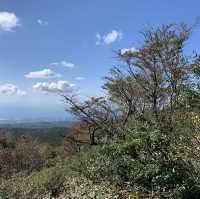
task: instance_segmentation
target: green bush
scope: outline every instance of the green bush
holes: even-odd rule
[[[2,181],[0,185],[0,192],[3,198],[16,199],[41,199],[49,197],[72,198],[76,199],[83,198],[160,198],[200,198],[200,149],[197,144],[195,134],[190,137],[185,137],[186,135],[176,137],[175,135],[169,133],[167,134],[162,133],[154,127],[145,124],[141,130],[135,129],[130,130],[129,135],[124,139],[120,139],[91,148],[87,152],[83,152],[75,156],[61,165],[58,164],[54,167],[37,172],[35,172],[30,175],[21,174],[11,178],[12,179]]]
[[[5,197],[3,198],[14,199],[37,199],[42,198],[47,194],[51,195],[52,196],[57,196],[62,192],[63,188],[63,184],[65,180],[67,173],[66,168],[57,166],[52,168],[43,170],[39,172],[35,172],[28,176],[24,174],[21,174],[17,175],[6,181],[5,180],[1,182],[0,189],[0,193]]]
[[[124,186],[129,183],[134,189],[138,189],[142,193],[146,192],[150,195],[155,192],[156,196],[159,192],[159,197],[172,198],[181,198],[190,197],[194,198],[194,192],[199,198],[200,191],[199,182],[200,173],[199,171],[200,159],[196,158],[195,152],[197,149],[193,142],[193,137],[185,139],[182,139],[185,137],[176,138],[171,134],[163,134],[158,130],[154,129],[150,128],[143,128],[144,131],[136,132],[133,130],[127,138],[126,140],[119,140],[115,141],[110,144],[95,148],[92,152],[81,154],[79,158],[75,163],[74,169],[89,179],[96,183],[99,183],[103,181],[107,181],[116,186]]]

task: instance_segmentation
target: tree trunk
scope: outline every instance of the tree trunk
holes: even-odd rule
[[[90,138],[90,145],[96,145],[95,138],[95,130],[91,128],[89,128]]]

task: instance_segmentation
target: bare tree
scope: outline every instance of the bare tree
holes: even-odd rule
[[[181,90],[181,87],[187,79],[186,70],[188,66],[188,60],[186,56],[184,56],[183,51],[184,45],[190,35],[192,29],[184,25],[177,26],[173,25],[167,25],[160,28],[147,30],[142,33],[144,39],[144,43],[141,48],[134,52],[127,52],[122,54],[120,50],[119,54],[119,58],[126,62],[128,67],[127,70],[130,76],[136,80],[134,81],[138,84],[139,88],[148,100],[148,104],[151,105],[152,111],[155,118],[158,122],[160,119],[160,113],[165,109],[170,110],[170,121],[177,106]]]
[[[111,72],[110,76],[105,77],[106,82],[103,86],[103,90],[104,89],[109,92],[108,93],[110,97],[110,99],[119,105],[124,113],[124,116],[123,125],[126,125],[131,117],[136,113],[145,111],[144,110],[145,104],[145,100],[144,95],[140,92],[143,92],[138,86],[135,80],[132,76],[128,75],[121,70],[117,67],[114,67],[111,71]]]
[[[96,143],[95,137],[96,133],[100,133],[102,135],[106,135],[109,137],[120,136],[123,134],[121,129],[120,126],[120,122],[122,117],[122,113],[118,107],[114,104],[107,100],[103,97],[99,97],[95,98],[93,97],[83,102],[80,102],[72,96],[64,95],[65,100],[68,105],[70,105],[70,111],[82,121],[86,123],[88,127],[88,130],[90,135],[90,139],[91,145],[97,144]]]
[[[126,134],[129,121],[132,116],[136,114],[141,114],[146,119],[150,121],[156,121],[161,127],[165,123],[172,131],[174,113],[179,106],[183,93],[182,88],[188,80],[188,75],[189,59],[184,54],[184,46],[190,35],[193,28],[183,25],[168,25],[156,28],[157,29],[152,28],[142,32],[144,42],[140,49],[134,50],[119,51],[118,56],[126,65],[126,67],[114,67],[111,71],[111,75],[105,78],[106,82],[103,87],[108,92],[106,97],[91,98],[83,102],[79,102],[76,98],[64,95],[65,102],[70,105],[70,111],[79,118],[79,119],[87,124],[90,135],[91,144],[96,144],[95,135],[99,133],[112,137]]]

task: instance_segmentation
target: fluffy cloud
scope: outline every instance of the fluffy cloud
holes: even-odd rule
[[[137,49],[133,47],[131,48],[124,48],[120,50],[120,53],[121,55],[125,55],[131,53],[138,52],[138,49]]]
[[[11,31],[15,28],[20,25],[20,21],[18,17],[13,13],[9,12],[0,12],[0,29],[6,31]]]
[[[0,93],[3,94],[7,94],[11,95],[15,94],[21,96],[23,96],[27,94],[26,91],[24,91],[20,89],[16,86],[12,84],[3,84],[1,85],[0,86]]]
[[[66,81],[62,80],[55,82],[40,82],[36,83],[33,87],[33,89],[37,91],[48,92],[52,93],[67,92],[71,91],[71,88],[75,86],[74,84],[70,84]]]
[[[40,19],[39,20],[38,18],[37,23],[42,26],[47,26],[48,24],[48,22]]]
[[[56,66],[60,66],[68,68],[73,68],[75,65],[73,63],[65,61],[59,61],[61,62],[57,62],[51,63],[51,65]]]
[[[116,30],[112,30],[111,32],[106,35],[102,36],[98,33],[96,35],[96,40],[97,38],[96,45],[105,44],[109,45],[110,44],[121,39],[122,37],[122,32]]]
[[[80,81],[86,79],[84,77],[78,76],[73,79]]]
[[[50,69],[44,69],[40,71],[31,72],[25,75],[26,78],[60,78],[61,76],[61,75],[56,73]]]
[[[114,30],[112,32],[107,34],[107,35],[103,37],[103,40],[105,44],[110,44],[116,41],[116,40],[120,40],[122,37],[122,33],[118,31]]]

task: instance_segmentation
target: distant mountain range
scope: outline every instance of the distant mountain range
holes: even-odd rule
[[[43,143],[47,143],[51,145],[58,145],[62,144],[63,136],[69,133],[70,126],[74,123],[76,122],[74,121],[53,121],[51,122],[38,122],[10,123],[4,123],[0,124],[0,133],[6,134],[9,137],[14,139],[15,140],[21,137],[22,136],[30,135],[31,137],[36,138],[39,142]]]
[[[61,127],[66,128],[70,127],[75,121],[73,120],[69,120],[71,121],[44,121],[34,122],[30,121],[24,122],[16,121],[18,122],[5,121],[1,121],[0,124],[0,128],[28,128],[26,129],[35,128],[57,128]]]

